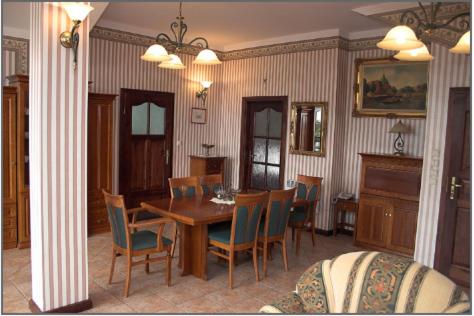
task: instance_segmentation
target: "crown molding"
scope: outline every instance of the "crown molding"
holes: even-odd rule
[[[11,51],[15,53],[15,69],[17,74],[28,74],[28,62],[29,44],[29,40],[21,38],[13,37],[4,35],[2,38],[2,42],[3,50]]]
[[[463,30],[461,23],[462,19],[457,19],[455,22],[454,27],[444,29],[439,29],[434,31],[431,36],[431,41],[439,43],[446,46],[452,46],[456,44],[462,34],[468,30]],[[461,13],[470,12],[471,8],[470,3],[464,2],[457,2],[451,3],[443,3],[439,9],[437,16],[440,21],[445,22],[454,16]],[[393,26],[399,25],[401,16],[406,10],[398,10],[389,12],[371,15],[368,16]],[[420,7],[410,9],[421,17],[424,15]],[[426,8],[428,15],[431,11],[428,5]],[[413,27],[413,23],[408,25]],[[468,20],[470,23],[470,16]],[[423,37],[422,39],[427,39]]]

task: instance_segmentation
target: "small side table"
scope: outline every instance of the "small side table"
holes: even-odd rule
[[[333,230],[333,236],[337,236],[338,227],[342,230],[347,226],[354,228],[353,236],[355,236],[355,224],[346,223],[345,221],[346,213],[349,212],[354,213],[357,218],[358,203],[357,199],[352,198],[348,200],[341,199],[337,199],[334,209]],[[339,213],[341,213],[341,223],[339,223]]]

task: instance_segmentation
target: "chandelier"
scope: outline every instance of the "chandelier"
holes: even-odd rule
[[[216,65],[222,63],[214,52],[209,49],[208,41],[203,37],[197,37],[193,39],[188,43],[184,43],[184,37],[189,27],[183,22],[184,18],[182,15],[182,3],[180,0],[179,7],[179,15],[175,21],[170,24],[170,28],[172,32],[172,36],[171,37],[164,33],[159,33],[156,37],[156,44],[151,45],[141,57],[142,60],[153,62],[159,62],[159,68],[176,69],[182,69],[186,68],[177,54],[182,50],[184,46],[190,46],[195,45],[202,49],[198,54],[192,64],[207,65]],[[163,45],[167,44],[172,47],[173,54],[169,54]]]
[[[445,22],[438,21],[437,15],[441,4],[440,2],[435,3],[431,3],[429,12],[419,1],[418,3],[423,14],[420,16],[412,10],[405,11],[401,16],[400,21],[400,25],[396,26],[389,30],[383,40],[377,43],[378,47],[383,49],[400,51],[394,57],[397,59],[405,61],[425,61],[432,60],[433,58],[423,40],[428,44],[434,31],[440,29],[449,29],[464,33],[455,46],[450,49],[451,53],[464,54],[470,54],[470,24],[468,20],[469,12],[461,13],[454,16]],[[454,21],[459,21],[460,28],[454,25]],[[413,24],[413,29],[408,26]]]

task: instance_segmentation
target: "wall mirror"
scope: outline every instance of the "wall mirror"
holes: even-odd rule
[[[290,153],[295,154],[299,154],[321,156],[325,156],[325,142],[327,126],[327,102],[293,102],[291,108],[290,142]]]

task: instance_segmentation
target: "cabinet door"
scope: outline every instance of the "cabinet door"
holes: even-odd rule
[[[418,209],[418,203],[398,200],[392,200],[392,207],[389,214],[390,221],[389,237],[387,240],[387,248],[392,250],[410,255],[413,255],[415,246]]]
[[[388,234],[388,230],[389,226],[388,223],[390,208],[390,204],[385,199],[377,197],[372,197],[364,195],[360,197],[357,219],[356,241],[380,247],[385,247]]]

